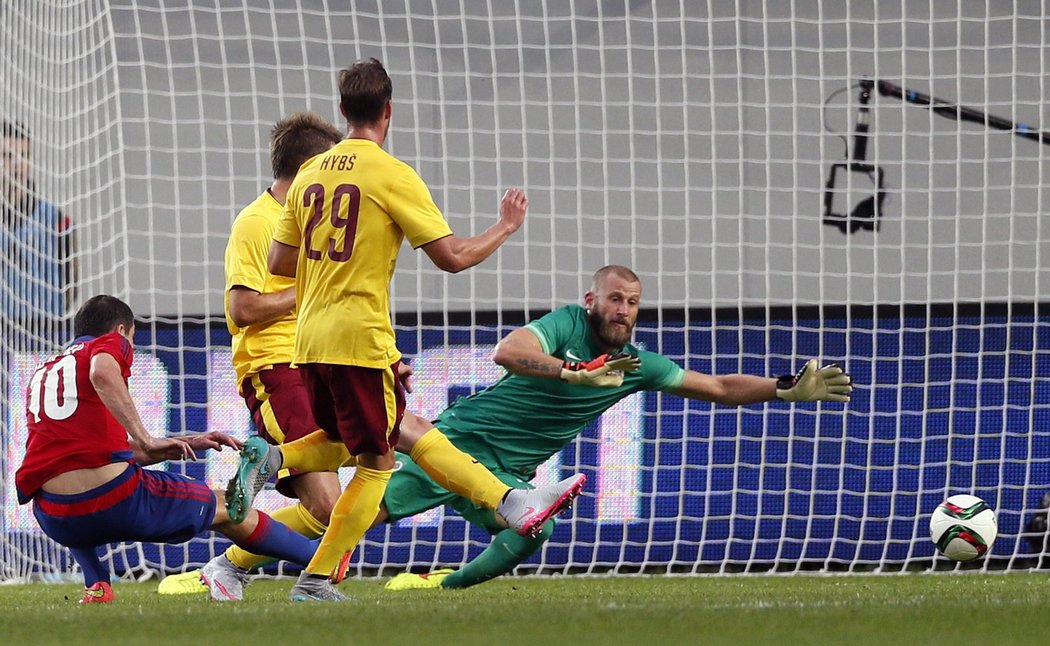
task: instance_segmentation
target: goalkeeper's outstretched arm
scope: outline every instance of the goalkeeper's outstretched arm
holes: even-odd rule
[[[725,405],[736,406],[779,400],[788,401],[825,401],[848,402],[852,388],[851,379],[839,366],[830,364],[820,368],[816,359],[810,359],[796,375],[788,375],[775,379],[741,374],[714,376],[688,370],[680,387],[667,391],[686,398],[708,401]]]
[[[536,335],[526,328],[517,328],[497,343],[493,357],[494,362],[500,365],[512,374],[524,376],[556,379],[560,377],[563,366],[563,360],[545,353]]]
[[[627,353],[603,354],[590,361],[566,361],[545,353],[537,337],[526,328],[519,328],[500,341],[493,356],[494,361],[513,374],[545,378],[557,378],[568,383],[596,387],[616,387],[622,385],[624,372],[635,372],[641,367],[639,358]]]

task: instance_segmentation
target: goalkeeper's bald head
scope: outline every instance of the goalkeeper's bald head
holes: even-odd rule
[[[616,276],[628,282],[636,283],[640,284],[640,280],[636,274],[630,269],[621,265],[607,265],[597,270],[593,276],[590,291],[597,293],[600,292],[604,282],[609,276]]]

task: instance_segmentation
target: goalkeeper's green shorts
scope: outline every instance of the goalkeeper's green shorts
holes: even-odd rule
[[[412,516],[443,505],[448,505],[472,524],[482,527],[494,534],[506,528],[498,522],[494,512],[486,508],[477,506],[469,500],[446,490],[439,485],[416,463],[408,455],[397,452],[396,457],[397,464],[386,489],[383,500],[389,514],[391,522]],[[515,475],[500,470],[489,465],[485,465],[497,478],[511,487],[533,489],[532,485]]]

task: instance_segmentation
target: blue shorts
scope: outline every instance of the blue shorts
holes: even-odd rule
[[[163,543],[182,543],[209,529],[215,517],[216,501],[214,493],[203,483],[178,474],[144,469],[132,463],[121,475],[95,489],[80,494],[62,495],[39,491],[34,499],[34,515],[46,535],[62,545],[73,548],[85,548],[126,541],[139,541]]]

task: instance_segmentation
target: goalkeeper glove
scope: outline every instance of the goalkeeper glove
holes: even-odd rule
[[[560,376],[561,380],[572,384],[611,388],[622,385],[624,377],[623,373],[637,371],[640,367],[641,361],[639,357],[623,352],[612,354],[603,354],[588,362],[564,362]]]
[[[778,378],[776,394],[782,400],[791,402],[802,401],[824,401],[849,402],[852,389],[851,378],[839,366],[832,364],[817,369],[817,359],[810,359],[796,375],[786,375]]]

